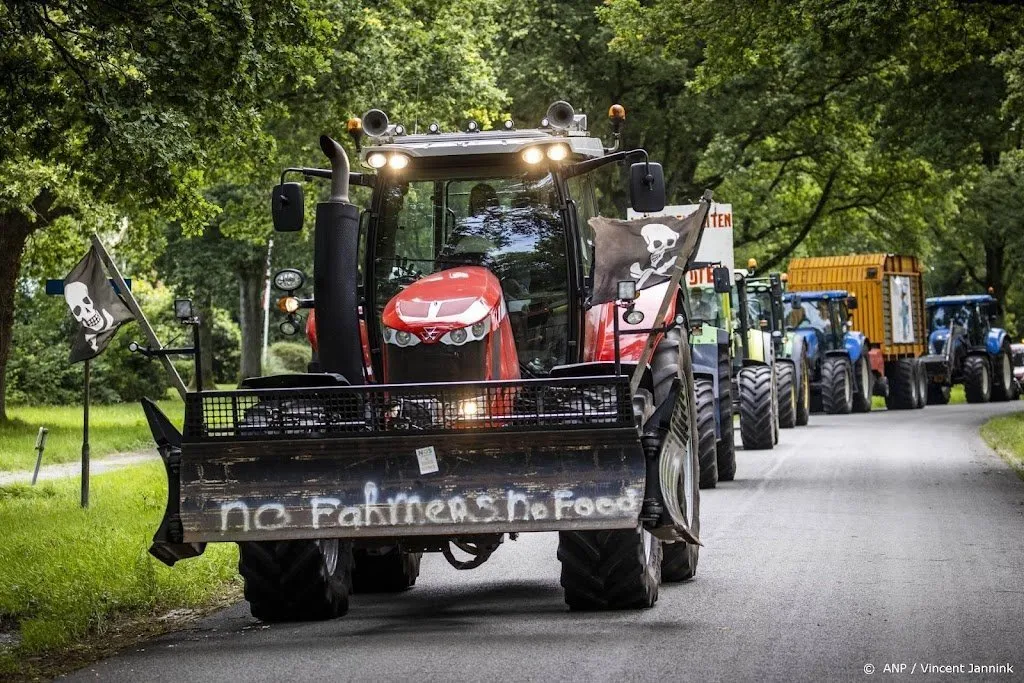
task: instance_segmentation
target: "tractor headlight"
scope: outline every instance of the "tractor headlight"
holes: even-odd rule
[[[480,407],[478,398],[468,398],[460,401],[458,405],[458,414],[460,418],[467,419],[474,418],[482,412]]]
[[[569,151],[568,146],[563,144],[557,144],[548,147],[546,153],[548,158],[553,161],[561,161],[568,157]]]
[[[380,152],[376,152],[369,155],[366,160],[367,164],[374,169],[379,169],[384,167],[388,162],[387,156]]]
[[[407,167],[409,163],[409,157],[403,154],[394,154],[389,157],[388,166],[393,170],[401,170]]]
[[[396,330],[383,326],[383,336],[385,343],[394,344],[400,347],[409,347],[414,346],[420,343],[420,339],[408,331],[402,330]]]
[[[451,342],[456,345],[460,345],[465,343],[468,338],[468,334],[465,328],[460,329],[452,330],[449,334]]]
[[[483,340],[491,330],[491,322],[489,317],[476,323],[469,327],[460,328],[450,331],[441,337],[440,341],[446,344],[460,346],[468,342]]]
[[[487,331],[488,325],[489,320],[485,320],[477,323],[472,326],[471,331],[474,338],[479,339],[483,338]]]
[[[527,164],[534,165],[542,161],[544,157],[544,153],[542,149],[538,147],[530,147],[523,152],[522,157]]]

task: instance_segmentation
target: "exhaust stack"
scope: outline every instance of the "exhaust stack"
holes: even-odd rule
[[[352,384],[364,384],[364,374],[357,295],[358,281],[359,209],[349,202],[349,181],[350,165],[347,155],[339,143],[327,135],[320,137],[321,149],[330,161],[332,169],[331,196],[317,205],[314,240],[314,294],[316,305],[315,321],[321,367],[324,372],[341,374]]]

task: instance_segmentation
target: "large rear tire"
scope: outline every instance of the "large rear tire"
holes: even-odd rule
[[[719,481],[730,481],[734,480],[737,467],[736,460],[732,394],[731,361],[727,347],[719,348],[718,371],[719,388],[718,409],[720,436],[716,448]]]
[[[792,428],[796,426],[797,408],[797,389],[795,381],[795,367],[788,362],[778,362],[777,367],[777,382],[779,427],[784,428]]]
[[[886,374],[889,386],[889,391],[886,397],[886,405],[888,410],[904,410],[914,408],[919,400],[919,386],[913,363],[914,359],[905,358],[886,364]]]
[[[775,398],[772,391],[772,369],[768,366],[749,366],[741,369],[738,375],[738,380],[740,395],[740,430],[744,450],[765,450],[774,448],[775,438]]]
[[[929,385],[926,367],[921,361],[916,359],[913,361],[915,368],[915,374],[917,381],[917,397],[918,401],[915,407],[921,409],[927,405],[928,401],[928,391]]]
[[[351,544],[337,539],[310,540],[239,543],[239,571],[244,581],[244,595],[253,616],[267,622],[306,621],[332,619],[343,615],[348,611],[353,558]]]
[[[840,356],[831,356],[824,359],[822,367],[822,383],[821,390],[824,412],[828,414],[848,414],[852,411],[854,395],[852,368],[848,358]]]
[[[393,546],[382,551],[375,549],[355,549],[354,554],[354,568],[352,574],[353,593],[391,593],[404,591],[412,587],[418,578],[422,553],[412,553],[404,551],[398,546]]]
[[[557,555],[562,565],[561,578],[566,604],[573,610],[648,608],[655,604],[661,579],[662,547],[660,541],[645,530],[639,527],[632,530],[593,531],[587,532],[560,532]]]
[[[715,488],[719,478],[716,449],[716,437],[715,432],[716,410],[713,381],[703,379],[695,381],[697,436],[696,441],[700,473],[699,482],[699,488]]]
[[[966,358],[963,365],[964,385],[967,403],[985,403],[991,401],[992,384],[989,366],[986,358],[979,355],[973,355]]]
[[[991,397],[993,401],[1008,401],[1016,398],[1015,393],[1013,370],[1010,350],[1004,347],[996,357],[992,359],[993,377]]]
[[[809,418],[811,411],[811,389],[810,385],[811,369],[805,357],[800,361],[802,364],[802,371],[800,380],[798,384],[798,391],[796,421],[797,426],[806,426],[809,422]]]
[[[867,358],[861,355],[854,367],[854,375],[856,379],[856,383],[853,400],[853,412],[860,413],[870,412],[872,408],[872,400],[874,388],[874,375]]]

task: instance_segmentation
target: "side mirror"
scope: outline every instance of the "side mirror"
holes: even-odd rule
[[[775,331],[772,331],[771,336],[775,339],[781,339],[782,335],[781,331],[777,330],[773,330]]]
[[[732,281],[730,269],[724,266],[719,266],[712,269],[712,275],[714,286],[714,292],[721,294],[731,293]]]
[[[802,297],[798,294],[792,294],[790,300],[792,308],[799,308],[802,304]]]
[[[660,164],[643,162],[630,165],[630,199],[633,210],[639,213],[651,213],[663,211],[666,200],[666,193],[663,169]]]
[[[849,310],[856,310],[858,306],[857,299],[855,296],[849,296],[847,299],[847,306]]]
[[[300,231],[303,225],[304,213],[304,199],[302,185],[296,182],[291,182],[276,185],[272,191],[272,214],[274,229],[279,232],[293,232]]]

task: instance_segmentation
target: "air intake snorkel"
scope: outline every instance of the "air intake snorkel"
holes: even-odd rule
[[[339,143],[327,135],[320,137],[320,146],[332,165],[331,197],[317,205],[314,241],[314,293],[316,305],[316,330],[319,343],[319,359],[323,372],[342,374],[351,384],[364,384],[364,373],[357,294],[358,282],[359,209],[349,202],[349,183],[350,165],[347,155]]]

